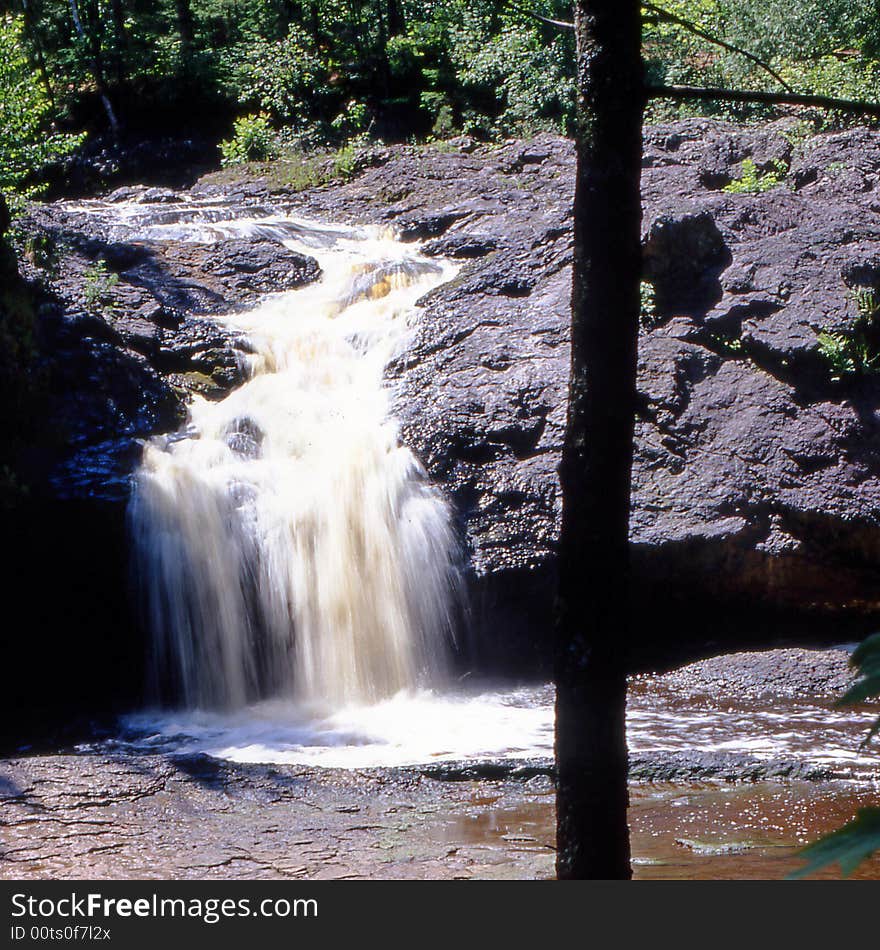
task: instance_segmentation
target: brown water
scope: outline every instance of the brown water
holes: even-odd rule
[[[630,819],[633,872],[635,879],[782,879],[803,865],[796,853],[806,844],[848,822],[861,807],[880,805],[880,790],[841,782],[811,783],[799,782],[787,784],[677,786],[634,785],[631,789]],[[446,831],[449,844],[488,848],[498,854],[531,854],[548,879],[553,876],[552,856],[555,834],[555,804],[552,792],[542,798],[512,807],[483,807],[456,819]],[[880,879],[880,853],[858,868],[853,879]],[[839,870],[833,866],[816,877],[839,878]]]

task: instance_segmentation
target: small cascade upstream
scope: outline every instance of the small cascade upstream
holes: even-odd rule
[[[205,240],[253,236],[270,237],[318,258],[323,278],[306,288],[270,296],[252,310],[224,318],[247,335],[251,350],[247,382],[218,402],[195,398],[185,429],[146,444],[130,510],[137,577],[153,639],[155,683],[193,709],[234,711],[263,700],[292,701],[322,714],[349,704],[371,703],[443,681],[458,580],[456,545],[447,506],[411,453],[400,444],[383,379],[384,366],[400,349],[418,298],[454,274],[453,266],[431,260],[374,229],[344,229],[283,218],[153,224],[141,232],[150,239]]]

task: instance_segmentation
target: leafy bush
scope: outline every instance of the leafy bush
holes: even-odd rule
[[[85,271],[84,297],[87,305],[90,309],[99,309],[110,304],[112,299],[112,291],[119,281],[118,275],[109,271],[105,261],[99,260]]]
[[[357,170],[357,157],[356,150],[353,144],[349,144],[337,151],[333,159],[333,169],[336,178],[347,180],[353,177]]]
[[[647,281],[640,282],[640,323],[643,328],[647,330],[653,329],[657,324],[657,319],[656,296],[653,284]]]
[[[754,54],[777,71],[795,91],[821,95],[876,100],[880,24],[874,0],[666,0],[661,5],[672,12],[697,23],[704,30]],[[645,45],[648,73],[653,82],[730,86],[751,89],[780,89],[776,81],[755,63],[738,54],[719,49],[669,23],[655,22],[646,26]],[[737,119],[767,117],[780,111],[773,106],[741,103],[705,102],[689,104],[652,103],[648,114],[653,118],[667,118],[683,114],[708,114]],[[862,122],[864,117],[836,115],[819,109],[808,113],[821,125]]]
[[[22,39],[22,21],[10,16],[0,16],[0,191],[27,197],[36,193],[38,189],[34,182],[34,174],[49,161],[72,151],[82,140],[83,136],[58,133],[53,127],[52,120],[54,111],[47,91],[27,58]]]
[[[485,39],[462,30],[454,34],[451,57],[464,92],[476,107],[464,111],[464,131],[498,137],[533,134],[544,130],[564,132],[572,128],[574,107],[573,59],[569,38],[561,34],[548,43],[534,33],[511,26],[497,35]]]
[[[741,165],[741,178],[735,179],[726,185],[722,190],[728,193],[763,193],[781,184],[787,171],[785,164],[777,162],[776,171],[769,171],[761,175],[753,159],[745,159]]]
[[[242,117],[235,121],[233,127],[233,137],[219,143],[224,167],[248,161],[264,161],[276,158],[279,153],[277,136],[271,127],[268,116],[264,114],[255,114]]]
[[[869,288],[861,288],[854,291],[853,296],[859,314],[847,331],[821,331],[818,335],[818,351],[829,365],[832,379],[836,381],[880,372],[880,303],[874,290]]]
[[[284,38],[274,41],[261,37],[252,38],[223,52],[222,57],[224,85],[242,106],[252,108],[281,125],[289,126],[297,133],[307,132],[317,113],[329,111],[337,97],[329,92],[327,66],[313,49],[304,30],[293,24]]]
[[[365,103],[358,100],[353,99],[346,103],[344,107],[331,122],[331,127],[338,138],[344,140],[360,135],[366,131],[369,120],[369,111]]]

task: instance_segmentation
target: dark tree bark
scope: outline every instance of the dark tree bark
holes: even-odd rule
[[[178,33],[180,40],[181,58],[186,66],[192,53],[194,45],[195,25],[190,0],[175,0],[175,14]]]
[[[675,85],[671,86],[648,86],[647,93],[650,98],[664,98],[679,101],[723,101],[747,103],[812,107],[843,112],[848,114],[880,117],[880,103],[857,100],[852,100],[808,94],[782,93],[710,87],[699,87]]]
[[[644,96],[638,0],[576,0],[578,104],[577,173],[574,213],[574,270],[572,304],[571,375],[567,427],[561,467],[563,518],[560,546],[560,583],[555,665],[557,696],[556,755],[558,772],[557,873],[561,879],[630,878],[625,718],[629,556],[628,541],[641,263],[640,236],[641,213],[640,182]]]
[[[103,65],[103,60],[100,30],[101,24],[97,5],[88,7],[90,30],[86,32],[80,12],[78,0],[68,0],[69,7],[73,24],[78,35],[85,48],[90,54],[90,67],[97,91],[107,116],[109,126],[114,136],[119,133],[119,123],[108,94]]]
[[[396,0],[387,0],[387,13],[388,35],[394,37],[405,33],[405,23],[403,14],[400,3]]]

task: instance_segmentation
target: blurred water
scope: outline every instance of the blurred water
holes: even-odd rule
[[[136,204],[113,209],[114,219],[130,238],[206,241],[266,236],[319,259],[323,278],[306,288],[270,296],[252,310],[222,318],[247,335],[252,350],[246,382],[217,403],[195,397],[182,432],[148,442],[136,478],[130,512],[137,574],[152,635],[156,692],[180,695],[186,707],[234,710],[263,699],[329,704],[336,709],[443,682],[459,577],[456,546],[449,509],[413,455],[400,442],[383,380],[385,365],[400,350],[419,297],[454,274],[453,266],[430,260],[375,228],[350,229],[281,216],[221,220],[215,208],[163,209],[156,215]]]

